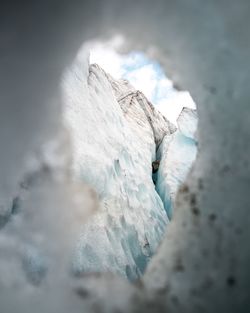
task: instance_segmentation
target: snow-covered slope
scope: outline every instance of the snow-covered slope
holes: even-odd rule
[[[86,182],[97,191],[100,202],[99,210],[83,227],[76,251],[74,266],[77,272],[96,271],[110,271],[117,272],[132,279],[141,275],[150,257],[156,250],[164,232],[168,219],[162,202],[156,190],[152,178],[152,164],[156,156],[156,149],[163,139],[165,135],[169,136],[177,129],[155,110],[142,93],[136,90],[125,81],[116,81],[102,70],[98,65],[88,65],[87,57],[76,62],[66,75],[64,81],[65,122],[71,133],[73,145],[73,157],[72,168],[75,179]]]

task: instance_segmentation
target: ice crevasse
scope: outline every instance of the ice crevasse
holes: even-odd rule
[[[88,54],[81,54],[65,74],[62,85],[64,105],[64,118],[66,127],[70,132],[73,148],[72,164],[71,169],[75,180],[85,182],[95,190],[99,199],[99,205],[98,212],[89,218],[82,228],[73,259],[73,268],[75,273],[103,271],[110,271],[121,274],[132,280],[138,277],[143,273],[150,258],[156,250],[172,215],[174,197],[178,187],[183,181],[195,158],[196,148],[195,130],[197,122],[196,111],[185,108],[178,118],[178,129],[159,112],[155,108],[142,93],[134,88],[126,80],[116,80],[95,64],[89,65]],[[152,180],[152,162],[159,161],[159,169]]]

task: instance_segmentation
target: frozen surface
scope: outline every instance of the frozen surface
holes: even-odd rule
[[[66,1],[53,0],[38,2],[34,1],[24,2],[16,1],[2,3],[0,13],[1,35],[0,108],[1,131],[0,135],[1,157],[0,167],[1,205],[1,217],[12,210],[6,207],[18,187],[16,187],[30,166],[29,156],[50,138],[54,138],[56,130],[61,128],[61,106],[59,88],[61,75],[74,58],[83,41],[99,36],[103,38],[111,33],[121,32],[129,39],[125,49],[141,49],[154,56],[161,62],[176,86],[189,90],[198,106],[199,120],[199,152],[194,166],[183,188],[178,192],[174,218],[168,226],[166,236],[143,277],[143,284],[131,285],[114,276],[99,275],[72,281],[65,270],[67,264],[62,256],[69,250],[75,224],[57,218],[67,213],[67,209],[72,207],[68,201],[82,185],[68,187],[66,183],[62,183],[60,174],[50,185],[45,179],[43,188],[37,187],[40,199],[30,199],[33,215],[27,213],[26,224],[16,232],[6,224],[1,231],[1,281],[0,294],[1,312],[47,312],[193,312],[249,312],[250,264],[249,240],[250,234],[249,188],[250,166],[249,161],[250,149],[249,106],[250,56],[249,21],[250,4],[248,0],[231,1],[161,0],[154,2],[148,0],[130,1],[113,0],[99,1]],[[22,238],[33,239],[39,229],[45,237],[44,245],[56,261],[54,268],[41,288],[32,287],[23,276],[18,250]],[[88,189],[82,194],[86,211],[92,194]],[[68,152],[71,145],[66,145]],[[32,216],[38,218],[32,221]],[[42,219],[40,213],[46,218]]]
[[[166,136],[163,142],[161,149],[163,150],[162,157],[158,173],[157,178],[156,188],[160,196],[163,200],[165,209],[169,218],[172,218],[173,212],[174,203],[177,190],[180,185],[185,179],[196,157],[197,148],[196,147],[196,143],[191,139],[183,135],[181,132],[177,131],[174,135],[170,143]]]
[[[178,124],[178,130],[171,136],[164,137],[163,141],[158,151],[158,156],[157,158],[161,160],[156,179],[156,189],[160,196],[164,204],[165,209],[169,218],[172,218],[174,206],[175,198],[178,188],[185,180],[196,157],[197,151],[197,143],[194,137],[197,129],[197,115],[196,111],[188,108],[184,108],[179,116],[177,120]]]

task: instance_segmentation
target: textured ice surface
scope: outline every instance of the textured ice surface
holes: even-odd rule
[[[173,211],[176,193],[180,184],[184,182],[187,175],[196,157],[197,149],[197,143],[194,138],[197,126],[197,115],[196,111],[188,108],[184,108],[177,120],[178,124],[178,130],[171,136],[164,137],[163,141],[158,151],[158,156],[157,158],[161,160],[158,172],[156,176],[156,189],[160,196],[164,204],[165,209],[169,218],[172,218]]]

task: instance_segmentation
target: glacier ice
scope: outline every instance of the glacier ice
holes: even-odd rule
[[[63,82],[64,103],[65,107],[64,115],[66,127],[70,130],[73,145],[72,168],[76,180],[87,182],[97,192],[100,202],[98,211],[83,227],[74,258],[74,272],[81,273],[97,271],[101,272],[108,271],[119,273],[132,280],[142,275],[149,260],[155,252],[160,242],[169,219],[172,215],[172,209],[175,194],[180,183],[184,181],[196,154],[196,148],[191,139],[186,137],[188,129],[196,123],[195,110],[184,109],[180,115],[179,130],[162,115],[148,100],[143,93],[135,89],[127,80],[116,80],[95,64],[88,65],[88,52],[83,49],[78,55],[77,59],[65,75]],[[158,174],[154,174],[156,189],[152,180],[152,163],[159,157],[161,161]]]
[[[166,134],[170,136],[177,129],[153,107],[142,93],[135,89],[125,80],[116,80],[106,73],[97,64],[88,66],[88,55],[81,53],[76,61],[68,71],[63,80],[63,86],[65,109],[64,115],[66,126],[70,131],[72,137],[73,153],[72,169],[76,180],[86,182],[96,190],[100,201],[98,212],[83,225],[81,234],[75,253],[74,269],[76,273],[99,271],[101,272],[108,271],[119,273],[130,279],[135,279],[143,273],[150,258],[156,250],[165,230],[168,219],[159,196],[152,181],[152,163],[156,157],[156,149],[160,144]]]
[[[197,152],[197,141],[195,140],[195,136],[197,125],[197,115],[196,110],[184,107],[177,120],[178,126],[178,130],[171,137],[165,136],[158,150],[158,154],[157,159],[161,160],[156,179],[156,189],[162,200],[166,211],[169,218],[172,219],[175,198],[178,188],[185,180],[190,169],[195,160]]]
[[[185,107],[184,107],[181,112],[177,119],[178,128],[183,135],[196,141],[197,141],[197,137],[196,134],[198,121],[197,112],[196,110]]]

